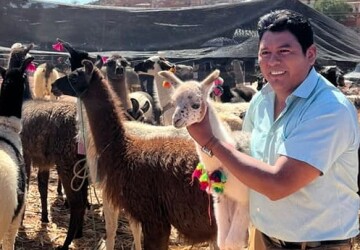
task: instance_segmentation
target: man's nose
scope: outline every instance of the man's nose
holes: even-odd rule
[[[276,53],[272,53],[268,59],[267,63],[270,65],[274,65],[279,64],[281,60],[279,55]]]

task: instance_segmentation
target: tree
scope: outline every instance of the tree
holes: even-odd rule
[[[347,17],[352,11],[352,7],[348,3],[343,0],[315,0],[314,7],[317,11],[321,12],[326,15],[340,22],[345,20]]]

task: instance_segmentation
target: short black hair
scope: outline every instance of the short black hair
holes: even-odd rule
[[[285,10],[277,10],[264,15],[265,16],[260,17],[258,24],[258,30],[259,40],[260,42],[265,32],[268,31],[275,32],[288,31],[294,35],[300,44],[302,48],[303,53],[305,54],[308,48],[314,43],[313,32],[311,25],[309,20],[302,15],[294,11],[283,9]]]

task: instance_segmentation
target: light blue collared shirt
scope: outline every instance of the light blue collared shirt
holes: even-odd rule
[[[265,196],[250,189],[250,213],[253,224],[262,232],[270,236],[286,241],[295,242],[304,241],[337,240],[353,237],[359,233],[358,217],[359,203],[359,198],[357,194],[358,156],[358,149],[360,136],[356,110],[349,100],[335,87],[313,69],[301,84],[286,100],[286,107],[275,121],[274,118],[274,99],[275,95],[269,83],[255,95],[246,114],[243,129],[252,133],[251,144],[251,155],[273,166],[280,155],[284,155],[307,163],[320,170],[323,174],[312,182],[298,191],[278,201],[272,201]]]

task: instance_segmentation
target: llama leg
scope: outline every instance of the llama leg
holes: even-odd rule
[[[226,238],[228,234],[231,224],[229,210],[230,212],[229,206],[233,205],[232,204],[231,200],[229,200],[226,196],[222,195],[218,196],[219,195],[214,195],[214,212],[218,229],[217,238],[217,242],[218,246],[221,250],[225,249],[226,243]]]
[[[133,250],[141,250],[141,233],[142,231],[140,222],[139,222],[135,220],[129,216],[128,215],[129,224],[132,234],[133,234],[134,242],[132,249]]]
[[[237,202],[235,208],[234,206],[233,214],[231,222],[231,226],[228,235],[226,239],[226,245],[227,249],[240,249],[246,246],[247,246],[248,239],[249,219],[249,209],[248,204],[244,204],[240,203]]]
[[[119,210],[111,205],[109,200],[107,198],[103,191],[103,208],[105,220],[106,236],[106,240],[105,244],[107,250],[111,250],[114,249],[115,243],[116,232],[118,225]]]
[[[25,153],[25,150],[23,154],[24,159],[26,174],[26,181],[27,193],[29,190],[30,181],[31,171],[31,160],[29,156]],[[25,213],[23,213],[22,216],[21,223],[21,227],[23,224]],[[23,206],[26,206],[26,202],[25,205]]]
[[[59,168],[57,165],[56,168],[58,174],[58,178],[57,191],[58,196],[62,197],[63,195],[62,188],[62,184],[59,174]]]
[[[144,249],[149,250],[168,250],[170,233],[171,233],[171,225],[165,222],[161,223],[156,223],[156,221],[161,221],[161,217],[157,219],[152,220],[154,221],[141,222],[143,232],[144,240]]]
[[[87,198],[87,191],[88,183],[86,180],[83,185],[79,191],[74,191],[71,186],[71,180],[73,176],[69,176],[67,172],[66,167],[62,166],[59,166],[58,170],[60,178],[61,179],[68,202],[70,209],[70,221],[68,230],[67,235],[62,247],[57,248],[63,250],[68,250],[71,243],[74,238],[78,238],[82,237],[82,229],[84,220],[84,216],[86,208]],[[74,182],[74,187],[79,187],[81,180],[77,178]]]
[[[49,172],[48,168],[43,169],[43,170],[39,168],[38,173],[37,180],[38,178],[38,189],[40,194],[41,202],[41,210],[42,208],[41,215],[41,220],[43,223],[47,223],[49,222],[48,215],[47,201],[48,191]]]
[[[61,181],[62,180],[58,179],[57,192],[58,196],[63,196],[62,187]]]
[[[25,206],[23,205],[19,213],[14,219],[10,225],[8,230],[6,234],[4,235],[2,247],[3,250],[12,250],[16,249],[14,247],[15,241],[17,234],[19,228],[22,221],[23,215],[25,210]]]

